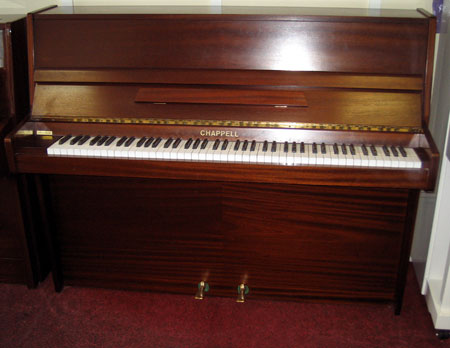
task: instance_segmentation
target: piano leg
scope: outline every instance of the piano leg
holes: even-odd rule
[[[406,215],[404,236],[402,242],[402,252],[400,256],[399,265],[398,277],[397,281],[395,297],[395,314],[400,316],[402,305],[404,292],[408,270],[410,253],[412,244],[415,221],[419,197],[420,191],[418,190],[410,190],[409,192],[407,213]]]
[[[48,177],[45,176],[35,175],[34,178],[39,204],[39,212],[42,220],[42,224],[47,243],[51,265],[52,276],[56,293],[57,292],[61,292],[64,285],[60,254],[56,237],[54,221],[51,216],[51,202],[49,190]]]

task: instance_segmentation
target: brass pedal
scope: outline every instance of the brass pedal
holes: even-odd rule
[[[209,291],[209,284],[203,281],[201,281],[198,285],[198,289],[195,296],[195,299],[199,300],[203,300],[204,298],[204,293]]]
[[[245,301],[245,294],[246,296],[249,292],[249,288],[248,286],[244,284],[240,284],[237,289],[238,293],[238,297],[236,301],[236,302],[240,303],[244,303]]]

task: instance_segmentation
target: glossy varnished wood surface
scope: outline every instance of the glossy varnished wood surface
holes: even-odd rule
[[[242,8],[176,8],[147,8],[148,14],[124,7],[122,15],[109,8],[74,8],[55,8],[28,16],[30,65],[34,105],[31,120],[6,139],[10,168],[17,173],[35,174],[54,265],[55,286],[58,291],[66,284],[149,290],[194,294],[199,281],[209,281],[211,295],[236,296],[239,283],[247,283],[254,297],[300,298],[304,297],[387,300],[396,302],[396,313],[400,308],[419,189],[433,189],[439,156],[426,127],[433,49],[432,40],[434,20],[422,12],[382,12],[375,14],[359,10],[330,10]],[[205,128],[209,131],[223,131],[224,135],[208,137],[224,139],[226,132],[239,132],[239,139],[313,142],[402,145],[416,148],[425,166],[419,170],[391,170],[359,168],[265,166],[261,165],[49,157],[45,149],[62,134],[143,136],[155,131],[159,136],[198,137],[204,126],[169,125],[170,119],[256,122],[254,127],[217,125]],[[303,93],[308,104],[303,107],[279,108],[243,105],[156,104],[135,102],[139,90],[150,88],[202,89],[205,99],[215,98],[212,89],[248,89],[275,92],[287,90]],[[281,122],[328,124],[326,130],[290,129],[276,127]],[[383,131],[335,131],[332,125],[390,126]],[[165,125],[113,124],[127,117],[134,120],[161,119]],[[274,126],[257,127],[259,121],[274,122]]]
[[[268,184],[264,185],[212,182],[126,179],[62,176],[51,176],[49,180],[55,227],[55,237],[58,242],[63,277],[67,284],[72,284],[179,292],[194,291],[197,283],[202,280],[209,281],[211,288],[210,295],[235,296],[237,284],[245,281],[252,290],[251,296],[260,297],[271,295],[378,299],[393,300],[395,296],[397,270],[405,225],[408,196],[408,190],[376,190]]]
[[[25,283],[27,282],[26,276],[27,272],[23,241],[20,236],[24,234],[24,229],[22,221],[22,215],[17,212],[20,207],[18,200],[18,194],[16,190],[16,184],[14,180],[3,175],[0,178],[0,268],[0,281],[4,282]]]
[[[3,31],[4,53],[4,67],[0,69],[0,281],[5,282],[23,283],[30,287],[34,287],[48,273],[49,265],[45,256],[45,244],[35,223],[37,217],[34,213],[32,194],[28,189],[24,176],[13,176],[9,171],[4,151],[4,138],[13,128],[29,111],[28,94],[27,57],[25,23],[23,16],[13,15],[2,16],[3,22],[0,26]]]
[[[379,22],[342,22],[338,19],[325,21],[303,21],[301,17],[294,21],[268,20],[256,16],[249,20],[237,16],[233,17],[211,16],[207,20],[193,16],[181,20],[153,17],[134,21],[133,17],[92,15],[95,20],[88,20],[75,14],[58,21],[58,16],[47,16],[37,14],[34,19],[35,69],[45,68],[58,69],[88,67],[96,69],[113,68],[158,68],[270,70],[349,72],[389,74],[422,74],[425,65],[428,34],[427,21],[417,19],[414,23],[384,20]],[[366,40],[370,40],[384,50],[377,50],[367,46]],[[97,45],[105,41],[108,45]],[[53,42],[60,42],[56,47]]]
[[[57,120],[66,116],[75,117],[112,118],[126,117],[133,118],[189,119],[273,122],[300,122],[395,126],[421,127],[422,123],[421,114],[421,94],[417,92],[380,91],[376,90],[360,90],[299,88],[293,89],[305,96],[307,103],[307,107],[298,107],[276,108],[272,106],[232,105],[225,105],[228,101],[224,98],[217,97],[213,91],[209,94],[205,93],[204,98],[214,97],[217,103],[208,105],[196,104],[167,104],[137,103],[135,101],[141,86],[115,84],[111,85],[92,85],[38,84],[35,89],[33,112],[33,119],[50,118]]]
[[[426,136],[422,134],[386,134],[383,139],[378,132],[355,132],[260,129],[237,129],[235,134],[242,140],[266,140],[306,142],[347,143],[370,143],[412,147],[417,148],[423,163],[423,169],[384,169],[324,166],[285,166],[227,163],[214,163],[120,159],[47,156],[46,149],[59,137],[29,135],[6,139],[9,153],[10,169],[20,173],[67,174],[151,178],[166,178],[184,180],[230,181],[236,182],[275,183],[310,185],[328,185],[421,189],[432,189],[438,164],[435,148],[429,144]],[[224,139],[226,132],[231,130],[224,127],[224,136],[200,137],[201,127],[185,127],[99,124],[79,124],[76,128],[71,128],[70,134],[80,134],[97,135],[170,137]],[[53,123],[50,128],[32,127],[39,124],[32,122],[23,126],[22,130],[38,131],[51,131],[57,134],[65,128],[64,124]]]

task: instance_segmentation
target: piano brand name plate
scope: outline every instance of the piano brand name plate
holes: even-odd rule
[[[235,138],[239,137],[238,133],[236,131],[232,131],[218,130],[219,131],[211,130],[207,130],[203,129],[200,131],[200,135],[203,136],[217,136],[231,138]]]

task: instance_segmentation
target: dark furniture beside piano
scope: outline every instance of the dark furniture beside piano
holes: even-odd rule
[[[39,234],[38,227],[34,222],[39,219],[32,207],[33,203],[33,191],[24,175],[13,176],[9,174],[3,142],[4,137],[12,130],[21,119],[29,113],[28,70],[26,28],[26,18],[22,15],[1,15],[0,24],[0,133],[1,144],[0,149],[0,282],[25,283],[30,287],[36,286],[38,282],[44,278],[49,269],[49,261],[46,257],[45,239]]]
[[[200,298],[215,295],[245,298],[371,300],[392,301],[400,313],[419,190],[433,190],[439,156],[427,129],[436,20],[424,11],[375,11],[343,9],[213,7],[59,8],[29,15],[30,80],[33,103],[31,116],[6,139],[10,170],[28,175],[38,182],[54,264],[53,275],[57,291],[65,284],[195,294]],[[415,157],[416,164],[398,164]]]

